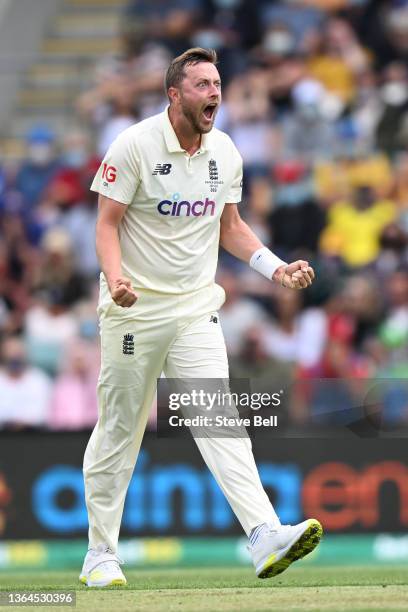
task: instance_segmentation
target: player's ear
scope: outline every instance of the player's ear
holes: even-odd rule
[[[171,103],[174,103],[178,101],[180,97],[180,93],[178,88],[176,87],[169,87],[168,91],[167,92]]]

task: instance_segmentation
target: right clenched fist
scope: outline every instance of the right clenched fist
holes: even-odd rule
[[[131,286],[131,280],[125,277],[118,277],[110,286],[110,290],[113,301],[118,305],[122,307],[129,307],[133,305],[137,300],[138,296]]]

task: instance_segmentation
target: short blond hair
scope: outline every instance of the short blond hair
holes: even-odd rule
[[[170,87],[178,87],[185,76],[185,66],[194,65],[201,62],[208,62],[215,65],[218,60],[216,51],[212,49],[206,49],[198,47],[187,49],[183,54],[182,54],[173,59],[167,70],[165,78],[165,89],[167,94]]]

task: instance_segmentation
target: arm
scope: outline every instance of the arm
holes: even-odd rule
[[[268,250],[264,246],[247,224],[241,218],[236,204],[226,204],[220,222],[220,243],[223,248],[236,257],[248,263],[270,279],[279,282],[284,286],[290,288],[305,288],[311,284],[315,276],[313,270],[306,261],[299,260],[288,265],[281,261]],[[253,256],[257,254],[262,249],[262,255],[267,261],[271,270],[271,274],[264,273],[265,268],[261,270],[253,260]],[[276,263],[281,264],[276,268]]]
[[[123,307],[131,307],[136,301],[138,296],[131,287],[131,281],[122,275],[121,260],[121,254],[118,230],[119,225],[126,211],[126,205],[102,195],[99,195],[98,206],[98,216],[96,226],[96,250],[101,269],[104,274],[108,284],[112,297],[116,304]]]
[[[226,204],[221,217],[220,234],[220,244],[224,249],[236,257],[248,263],[253,253],[264,246],[247,224],[243,221],[239,214],[237,204]]]

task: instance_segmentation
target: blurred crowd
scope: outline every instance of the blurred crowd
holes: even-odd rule
[[[33,125],[28,134],[26,156],[20,163],[0,166],[0,329],[1,335],[0,428],[89,429],[97,415],[95,392],[99,363],[98,326],[96,316],[99,271],[93,244],[98,198],[88,187],[108,146],[121,130],[167,106],[162,80],[170,59],[193,45],[217,49],[224,101],[215,125],[230,134],[244,158],[244,190],[241,214],[265,243],[285,260],[306,259],[315,267],[317,280],[310,289],[297,293],[270,283],[227,254],[221,252],[218,280],[226,289],[227,300],[220,314],[228,349],[232,376],[263,379],[271,385],[303,381],[288,408],[294,423],[343,422],[345,404],[352,398],[355,379],[396,379],[381,397],[384,422],[399,425],[408,423],[408,391],[403,383],[408,370],[408,0],[171,0],[129,0],[123,19],[123,55],[102,58],[95,67],[93,83],[77,98],[76,111],[80,128],[58,141],[48,125]],[[336,379],[343,382],[336,392],[311,383],[317,379]]]

